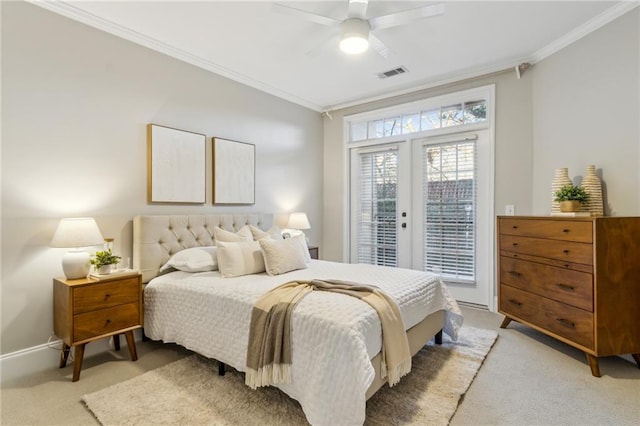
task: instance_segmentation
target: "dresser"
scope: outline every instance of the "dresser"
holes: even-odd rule
[[[137,360],[137,355],[133,330],[142,327],[142,316],[141,275],[135,271],[134,273],[98,279],[94,278],[86,278],[73,280],[53,279],[54,305],[54,332],[63,342],[59,368],[65,367],[71,347],[75,347],[73,381],[79,380],[83,360],[85,345],[93,341],[113,336],[115,348],[119,350],[119,334],[125,334],[132,361]]]
[[[606,217],[586,218],[502,216],[497,218],[498,274],[499,312],[506,316],[500,327],[505,328],[514,320],[547,334],[584,352],[593,376],[600,377],[598,357],[625,354],[631,354],[640,368],[640,217]]]

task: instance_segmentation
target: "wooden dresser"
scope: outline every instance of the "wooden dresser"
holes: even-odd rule
[[[75,348],[73,382],[79,380],[85,346],[89,342],[113,336],[115,348],[119,349],[119,334],[125,334],[132,361],[137,360],[137,353],[133,334],[133,330],[142,327],[142,316],[141,276],[137,271],[127,275],[101,278],[86,278],[73,280],[53,279],[54,301],[54,332],[63,342],[60,361],[60,368],[65,368],[71,346]]]
[[[640,217],[609,217],[585,218],[500,216],[497,220],[498,254],[499,312],[505,315],[501,328],[506,327],[513,320],[523,323],[585,352],[593,376],[600,376],[598,357],[631,353],[640,368]]]

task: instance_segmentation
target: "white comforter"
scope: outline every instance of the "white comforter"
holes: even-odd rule
[[[399,305],[407,330],[429,314],[441,310],[447,310],[444,332],[455,339],[463,320],[457,305],[449,295],[446,287],[438,277],[412,270],[357,264],[346,264],[313,260],[307,269],[276,276],[269,276],[263,273],[235,278],[221,278],[218,272],[188,273],[178,271],[155,278],[145,287],[145,334],[152,339],[174,342],[203,355],[223,362],[241,371],[245,371],[248,332],[252,307],[255,301],[269,289],[293,280],[317,279],[339,279],[378,286],[395,298]],[[381,335],[379,319],[376,312],[367,304],[354,298],[328,292],[312,292],[299,302],[292,316],[292,331],[293,383],[278,387],[300,403],[309,422],[314,425],[361,425],[365,419],[366,391],[373,380],[375,372],[370,360],[381,349]]]

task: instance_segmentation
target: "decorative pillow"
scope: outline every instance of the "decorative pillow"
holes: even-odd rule
[[[264,258],[265,268],[268,275],[278,275],[287,272],[299,269],[307,268],[308,262],[305,257],[299,241],[294,238],[278,240],[265,238],[258,241],[260,245]]]
[[[217,257],[216,252],[216,247],[210,246],[203,247],[195,247],[182,250],[176,253],[160,268],[160,273],[172,268],[187,272],[198,272],[213,271],[218,269]]]
[[[307,263],[311,262],[311,257],[310,255],[308,246],[304,234],[299,234],[290,238],[290,240],[292,240],[296,241],[299,245],[301,249],[303,255]]]
[[[255,241],[233,242],[228,242],[220,241],[217,245],[217,252],[218,266],[222,277],[227,278],[263,272],[265,271],[265,265],[259,242]]]
[[[221,228],[216,226],[214,229],[214,237],[216,241],[216,246],[218,242],[232,242],[253,241],[253,235],[248,225],[245,225],[236,232],[232,232],[224,230]]]
[[[254,240],[259,240],[265,238],[282,239],[282,232],[280,228],[276,225],[272,226],[269,230],[265,231],[262,230],[253,225],[249,225]]]

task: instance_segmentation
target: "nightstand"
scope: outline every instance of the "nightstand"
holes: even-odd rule
[[[65,367],[71,347],[75,347],[73,382],[79,380],[85,346],[89,342],[113,336],[117,349],[119,349],[118,334],[125,334],[132,362],[138,359],[132,330],[142,327],[142,293],[141,276],[137,271],[130,274],[119,274],[113,277],[97,278],[88,278],[69,280],[61,278],[53,280],[54,294],[54,332],[63,342],[59,368]]]
[[[319,257],[319,247],[317,246],[309,246],[308,248],[311,259],[316,259],[316,261]]]

